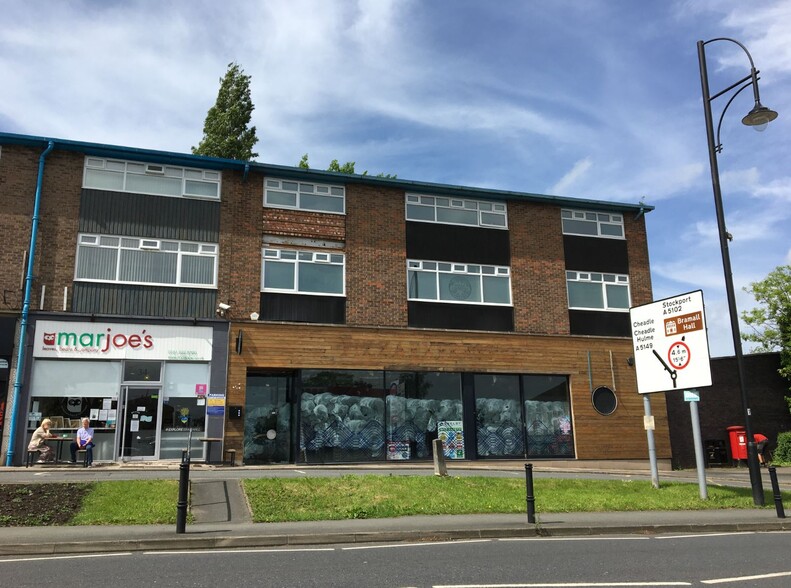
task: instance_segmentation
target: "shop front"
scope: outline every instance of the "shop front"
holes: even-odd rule
[[[236,449],[245,464],[289,463],[314,464],[380,462],[396,464],[432,460],[435,439],[441,440],[446,458],[459,460],[535,459],[548,460],[634,460],[646,457],[642,398],[637,394],[633,367],[629,363],[631,344],[630,339],[463,332],[317,325],[232,323],[230,337],[238,343],[229,355],[228,404],[232,410],[225,429],[225,447]],[[654,409],[658,458],[670,458],[665,409],[660,403]],[[596,391],[606,388],[614,400],[612,410],[603,411],[596,407]]]
[[[225,345],[215,348],[216,330],[223,330],[223,323],[213,326],[191,326],[169,323],[152,324],[37,320],[34,324],[32,359],[26,397],[26,441],[43,419],[50,418],[55,433],[73,434],[80,425],[80,419],[88,417],[95,432],[94,459],[98,461],[116,461],[180,459],[189,441],[191,457],[204,458],[205,449],[199,438],[222,436],[224,414],[214,414],[207,406],[207,397],[224,396],[225,365]],[[68,458],[68,444],[64,443],[59,458]]]
[[[450,459],[499,458],[520,459],[527,456],[549,458],[574,458],[574,445],[567,378],[563,376],[530,374],[489,374],[458,372],[312,369],[289,372],[249,370],[246,384],[243,460],[245,464],[292,462],[309,464],[320,463],[427,460],[433,457],[433,439],[441,439],[445,456]]]

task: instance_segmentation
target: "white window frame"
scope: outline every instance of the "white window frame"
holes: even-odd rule
[[[114,189],[112,191],[162,196],[167,197],[210,200],[215,201],[220,201],[222,176],[220,171],[160,164],[156,164],[133,161],[110,159],[90,156],[86,156],[84,165],[83,188],[89,189],[108,190],[108,188],[89,185],[88,178],[89,170],[94,170],[118,174],[122,176],[122,186],[120,190]],[[177,178],[181,180],[181,194],[177,195],[160,192],[148,192],[135,189],[127,189],[129,175],[138,175]],[[189,193],[188,182],[198,182],[209,185],[216,185],[216,197],[203,194]]]
[[[345,254],[337,251],[317,251],[264,247],[262,251],[261,264],[261,281],[260,286],[262,292],[285,293],[315,296],[346,297],[346,289]],[[323,292],[303,291],[299,289],[300,264],[319,264],[340,266],[342,271],[342,287],[341,292]],[[266,261],[274,261],[282,263],[290,263],[294,265],[294,288],[279,288],[265,287],[266,271]]]
[[[77,239],[77,251],[75,263],[74,281],[81,282],[130,284],[205,289],[217,289],[218,273],[219,246],[215,243],[205,243],[190,241],[180,241],[168,239],[152,239],[115,235],[90,234],[80,233]],[[175,282],[153,282],[119,280],[121,259],[120,250],[161,251],[163,243],[170,247],[177,246],[176,250],[171,252],[177,257]],[[90,247],[106,249],[113,249],[117,251],[115,263],[115,279],[103,279],[78,277],[78,272],[82,247]],[[207,284],[186,282],[181,280],[182,263],[184,256],[197,256],[213,258],[212,284]],[[118,245],[101,244],[101,238],[118,239]],[[137,248],[124,244],[124,239],[137,241]],[[197,251],[186,250],[196,247]]]
[[[603,272],[594,272],[566,270],[567,299],[569,302],[569,309],[574,310],[617,312],[628,313],[631,305],[631,289],[628,275]],[[571,306],[570,297],[568,291],[568,286],[569,282],[575,282],[600,284],[602,289],[602,299],[604,304],[604,308],[594,307],[587,307]],[[625,286],[627,289],[628,303],[626,308],[614,307],[609,306],[607,294],[607,285]]]
[[[341,185],[281,179],[272,177],[264,177],[264,187],[263,206],[268,208],[289,209],[326,214],[345,215],[345,186]],[[310,208],[302,202],[304,196],[309,196],[325,198],[327,202],[340,203],[340,210],[329,210]],[[270,201],[270,193],[275,191],[288,193],[294,196],[295,204],[292,205]]]
[[[507,206],[505,202],[452,197],[448,196],[436,196],[423,194],[407,193],[405,197],[405,219],[411,222],[420,222],[436,224],[446,224],[460,226],[467,226],[508,230]],[[477,220],[476,224],[442,221],[436,220],[438,208],[449,209],[473,210],[477,212]],[[409,206],[423,207],[433,210],[433,219],[409,218]],[[483,220],[486,214],[496,215],[503,218],[503,225],[494,224]]]
[[[624,217],[622,213],[605,212],[592,210],[562,209],[561,214],[562,234],[599,238],[617,239],[624,240],[625,238]],[[565,220],[571,220],[581,222],[595,223],[596,227],[596,234],[591,234],[576,232],[566,227]],[[602,229],[602,224],[619,226],[621,230],[621,235],[615,235],[603,234]],[[590,217],[595,215],[595,219]]]
[[[411,301],[434,302],[441,303],[492,306],[513,306],[513,297],[510,267],[506,266],[496,266],[489,264],[471,264],[440,261],[407,259],[407,298]],[[481,301],[457,300],[440,299],[440,289],[439,276],[444,274],[451,274],[471,276],[478,276]],[[433,272],[435,276],[435,289],[437,294],[436,298],[413,297],[410,291],[410,275],[411,271]],[[485,276],[498,277],[504,277],[508,279],[508,294],[509,302],[487,302],[483,300],[483,280]]]

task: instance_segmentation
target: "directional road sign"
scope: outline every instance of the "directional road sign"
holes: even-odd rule
[[[679,389],[689,389],[711,385],[710,361],[702,291],[698,290],[630,309],[630,323],[632,334],[638,389],[641,394]]]

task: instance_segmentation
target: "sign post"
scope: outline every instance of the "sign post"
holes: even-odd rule
[[[643,394],[646,417],[651,417],[649,394],[671,390],[707,386],[711,385],[710,361],[702,291],[698,290],[629,309],[638,391]],[[653,431],[646,427],[653,485],[658,489],[658,478]],[[705,499],[705,481],[700,496]],[[696,459],[699,445],[699,439],[696,443]],[[703,472],[699,468],[699,478]]]
[[[700,428],[698,406],[697,406],[700,396],[697,390],[684,390],[684,400],[689,403],[696,463],[698,478],[700,499],[707,500],[707,489],[705,477],[705,470],[702,441]]]

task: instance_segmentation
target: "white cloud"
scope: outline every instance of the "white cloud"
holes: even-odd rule
[[[562,195],[572,193],[582,179],[593,164],[590,157],[577,161],[571,169],[553,186],[549,189],[548,193],[554,195]]]

